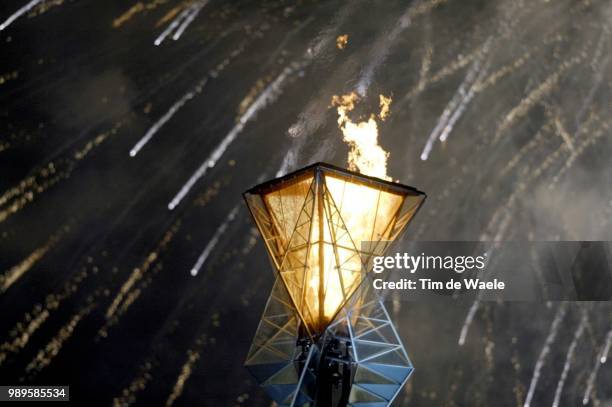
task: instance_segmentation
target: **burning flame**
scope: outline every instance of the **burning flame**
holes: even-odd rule
[[[337,48],[341,50],[345,49],[348,43],[348,34],[344,34],[337,37],[336,42]]]
[[[371,114],[367,121],[353,122],[348,115],[354,108],[359,99],[359,97],[355,91],[348,94],[332,97],[332,106],[337,107],[338,117],[338,125],[343,134],[343,139],[349,145],[348,164],[350,170],[387,180],[393,180],[387,174],[387,161],[389,153],[382,148],[378,143],[378,128],[377,117],[383,121],[387,118],[390,112],[391,97],[387,97],[383,95],[379,96],[380,111],[378,115]]]
[[[383,94],[379,95],[380,103],[379,101],[380,107],[380,111],[379,115],[380,119],[384,121],[388,116],[390,113],[390,105],[392,101],[391,97],[385,97]]]
[[[340,309],[361,283],[364,277],[365,255],[371,255],[370,250],[362,247],[364,243],[391,240],[394,221],[403,205],[405,195],[331,173],[324,173],[321,178],[313,173],[311,178],[306,177],[301,181],[280,186],[262,195],[266,208],[274,214],[271,218],[279,235],[271,239],[273,231],[259,227],[267,241],[274,242],[267,245],[270,252],[281,252],[283,259],[278,265],[281,277],[296,305],[305,324],[315,333],[321,334]],[[389,154],[378,143],[378,123],[385,120],[390,114],[391,97],[379,96],[379,111],[368,115],[367,120],[353,121],[349,116],[359,101],[359,96],[355,91],[344,95],[334,95],[331,101],[332,106],[337,108],[339,127],[343,134],[344,141],[349,145],[348,164],[350,170],[382,179],[393,181],[387,174],[387,161]],[[293,237],[299,235],[305,241],[297,244]],[[337,235],[336,227],[341,224],[344,232]],[[306,199],[308,194],[313,194],[314,200]],[[374,245],[375,250],[382,250],[383,246]],[[257,225],[270,221],[263,218]],[[257,210],[251,210],[257,220]],[[307,204],[312,205],[312,209],[305,209]],[[303,213],[311,214],[310,218]]]

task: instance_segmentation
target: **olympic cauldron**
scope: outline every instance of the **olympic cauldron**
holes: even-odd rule
[[[245,365],[270,397],[280,406],[386,406],[391,403],[414,369],[381,300],[367,281],[374,257],[384,255],[390,245],[405,229],[424,201],[425,194],[411,187],[363,175],[323,163],[316,163],[285,176],[263,183],[245,192],[244,197],[255,222],[263,238],[277,277],[247,357]]]

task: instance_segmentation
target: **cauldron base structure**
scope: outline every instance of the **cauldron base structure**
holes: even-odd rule
[[[414,369],[399,337],[380,298],[371,287],[371,282],[367,278],[349,301],[319,338],[313,338],[304,333],[300,319],[283,284],[277,279],[268,301],[246,360],[245,365],[265,391],[279,406],[328,406],[381,407],[390,405]]]

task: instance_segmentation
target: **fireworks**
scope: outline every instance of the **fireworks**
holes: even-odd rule
[[[430,0],[373,8],[361,0],[347,3],[215,2],[203,0],[130,0],[113,9],[107,3],[52,0],[13,0],[1,11],[0,28],[4,67],[0,73],[0,304],[4,311],[0,341],[0,375],[27,382],[55,377],[70,365],[77,385],[92,386],[90,372],[109,371],[99,385],[114,392],[102,402],[121,404],[191,401],[203,387],[215,404],[262,404],[263,397],[245,380],[236,351],[246,345],[227,335],[210,353],[213,326],[202,316],[224,308],[224,330],[243,334],[256,323],[246,308],[260,304],[273,275],[262,273],[265,263],[238,198],[242,190],[276,174],[277,178],[315,161],[327,161],[365,174],[421,186],[431,195],[410,236],[422,240],[612,240],[612,198],[610,186],[610,6],[604,2],[488,2],[484,6],[469,2]],[[420,304],[405,305],[393,298],[394,319],[405,342],[416,347],[418,383],[397,403],[492,405],[496,402],[569,405],[605,403],[610,397],[610,317],[606,303],[583,309],[572,305],[494,304],[477,297],[467,303],[435,311]],[[457,370],[443,384],[434,376],[437,370]],[[214,372],[221,368],[236,387],[224,386]],[[484,372],[490,380],[477,380],[468,372]],[[449,349],[437,359],[432,349]]]

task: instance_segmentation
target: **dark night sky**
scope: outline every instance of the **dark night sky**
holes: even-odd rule
[[[133,0],[127,1],[43,0],[0,32],[0,384],[70,384],[73,400],[96,405],[137,405],[270,406],[242,364],[275,276],[240,195],[250,186],[319,160],[346,167],[347,152],[330,98],[356,90],[362,95],[352,118],[362,120],[378,109],[379,93],[392,97],[391,116],[379,125],[379,143],[389,154],[389,175],[428,193],[428,200],[407,232],[407,238],[421,240],[612,240],[612,181],[610,123],[612,77],[610,31],[611,4],[604,1],[362,1],[342,2]],[[576,346],[559,399],[560,406],[581,405],[595,362],[612,327],[612,307],[606,303],[482,303],[475,312],[463,347],[457,343],[472,302],[407,303],[391,301],[387,304],[417,370],[395,403],[399,406],[523,406],[538,358],[556,316],[562,316],[530,405],[552,405],[572,341]],[[587,405],[612,406],[612,369],[609,361],[600,367]],[[210,164],[173,211],[167,206],[202,164]],[[178,30],[190,12],[194,19],[176,41],[176,29],[156,47],[153,42],[174,22]],[[3,22],[28,1],[2,0],[0,18]],[[446,142],[434,141],[428,154],[422,155],[436,128],[448,130]],[[147,134],[152,136],[134,158],[128,152]],[[207,257],[196,276],[190,272],[203,252]],[[335,38],[347,33],[348,45],[339,50]]]

